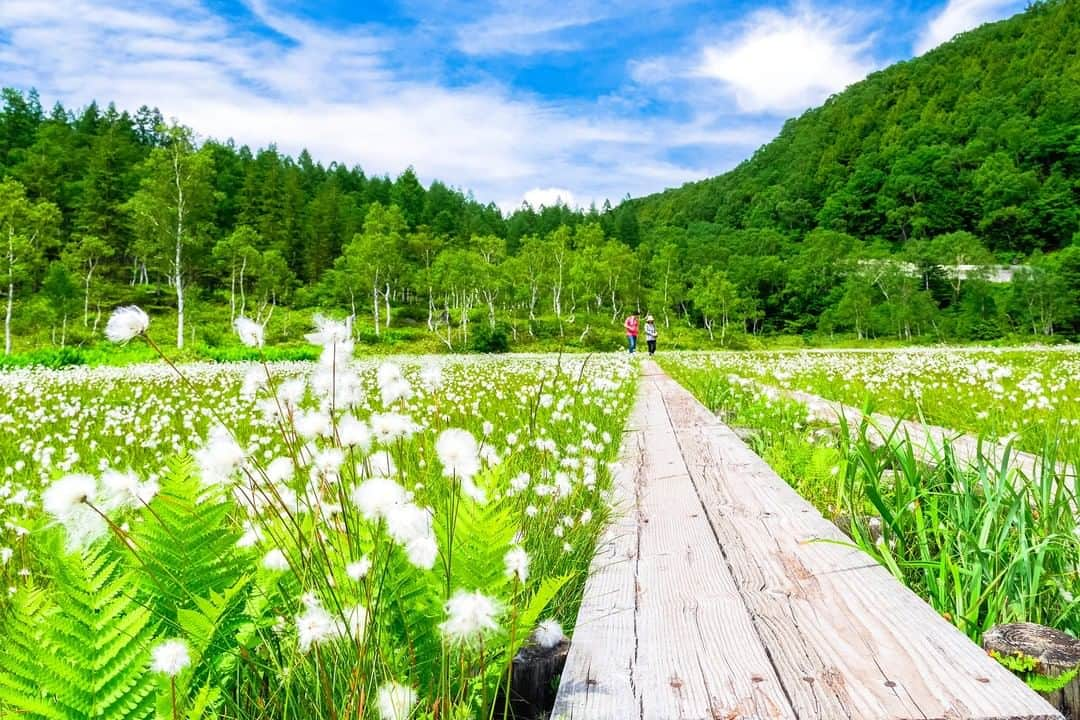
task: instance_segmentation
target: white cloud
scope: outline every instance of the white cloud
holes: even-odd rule
[[[734,97],[738,110],[749,113],[795,113],[818,104],[832,94],[865,77],[876,66],[868,53],[870,42],[853,16],[842,13],[821,11],[805,5],[786,13],[770,10],[758,11],[736,29],[738,34],[734,39],[706,44],[692,73],[699,77],[719,81]],[[639,68],[643,76],[662,76],[670,71],[661,64],[653,63]]]
[[[554,3],[549,0],[494,0],[482,13],[479,18],[461,24],[455,31],[458,49],[470,55],[530,55],[543,52],[562,52],[578,50],[587,46],[581,32],[606,21],[663,10],[668,10],[689,0],[623,0],[617,3],[606,0],[563,0]],[[420,4],[424,16],[433,15],[431,3]]]
[[[70,107],[113,100],[124,110],[150,104],[205,136],[258,146],[274,143],[284,152],[295,154],[306,146],[317,160],[361,164],[367,172],[397,174],[411,164],[426,182],[437,178],[475,192],[478,199],[523,198],[528,192],[554,187],[576,189],[567,195],[582,204],[646,193],[722,171],[759,143],[752,127],[729,128],[699,119],[678,121],[619,111],[600,102],[550,103],[491,82],[445,87],[434,74],[405,76],[390,62],[397,58],[393,38],[370,28],[331,28],[315,26],[275,10],[263,0],[251,0],[249,8],[258,21],[277,35],[260,34],[220,17],[195,0],[144,3],[133,0],[71,0],[63,5],[27,0],[0,0],[0,73],[8,84],[38,88],[46,104],[58,100]],[[703,150],[692,162],[674,162],[668,152],[692,142],[701,142]],[[723,155],[724,167],[709,159]]]
[[[1021,8],[1015,0],[948,0],[944,8],[930,22],[916,43],[915,50],[917,54],[921,54],[951,39],[956,35],[985,23],[1004,17]]]
[[[460,27],[457,32],[457,45],[460,50],[471,55],[490,55],[505,54],[528,55],[540,52],[569,51],[579,48],[579,42],[566,38],[563,31],[588,25],[594,22],[594,18],[587,15],[552,18],[539,18],[519,10],[497,13],[475,22]]]
[[[537,210],[542,207],[552,207],[559,203],[571,207],[577,207],[575,196],[570,190],[563,188],[549,187],[547,188],[535,188],[528,191],[524,194],[522,200]]]

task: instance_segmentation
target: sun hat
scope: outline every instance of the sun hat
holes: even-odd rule
[[[654,318],[651,314],[646,317],[646,320],[651,322],[652,320],[653,322]]]

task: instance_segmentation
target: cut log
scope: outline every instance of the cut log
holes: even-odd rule
[[[1071,673],[1072,678],[1062,689],[1040,693],[1070,720],[1080,720],[1080,680],[1077,676],[1077,670],[1080,666],[1080,640],[1055,629],[1032,623],[1015,623],[993,627],[984,634],[983,645],[987,651],[1004,656],[1030,658],[1035,662],[1034,672],[1049,678],[1055,678]]]
[[[547,648],[534,644],[526,645],[514,656],[510,692],[510,712],[506,720],[540,720],[548,717],[555,701],[559,678],[563,670],[570,645],[565,638],[560,644]]]

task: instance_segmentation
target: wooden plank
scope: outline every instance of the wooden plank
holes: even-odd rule
[[[637,477],[641,469],[641,431],[632,430],[624,434],[619,462],[613,476],[613,518],[600,540],[591,565],[554,708],[553,717],[613,720],[638,716],[638,707],[633,684],[636,659],[635,613],[636,603],[635,570],[638,541],[638,526],[635,509]],[[636,407],[630,420],[640,420]]]
[[[1037,479],[1044,465],[1041,457],[990,441],[980,442],[979,437],[948,428],[901,419],[878,413],[870,415],[866,438],[879,447],[890,440],[910,439],[920,461],[930,463],[938,457],[937,452],[948,442],[957,460],[966,464],[976,464],[980,453],[994,463],[1000,463],[1008,453],[1009,466],[1021,472],[1029,479]],[[757,381],[760,387],[772,390],[806,406],[812,419],[838,426],[843,418],[855,431],[865,415],[857,408],[802,391],[785,389]],[[1066,463],[1058,463],[1057,472],[1075,477],[1076,469],[1068,467]]]
[[[621,504],[633,498],[633,513],[623,513],[609,531],[594,561],[552,717],[557,718],[672,718],[795,718],[748,613],[691,482],[659,387],[646,375],[641,384],[629,427],[642,428],[627,434],[616,476],[616,492]]]
[[[795,712],[802,718],[1059,718],[1058,713],[866,555],[852,548],[818,540],[848,541],[839,530],[825,519],[679,385],[667,378],[655,378],[676,421],[675,430],[692,478],[738,588]]]
[[[635,684],[643,718],[795,717],[738,591],[683,462],[671,422],[648,433],[645,448],[645,472],[639,479],[638,507],[640,530],[637,582],[639,587],[637,621],[638,659]],[[653,383],[649,391],[659,397],[659,389]]]

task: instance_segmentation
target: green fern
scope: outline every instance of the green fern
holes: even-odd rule
[[[544,612],[567,583],[573,578],[571,574],[546,578],[532,595],[519,614],[517,621],[525,636],[535,628]]]
[[[504,556],[511,546],[517,529],[515,518],[508,501],[492,501],[482,504],[464,498],[457,506],[452,553],[451,589],[479,590],[493,594],[505,588],[507,581],[504,571]],[[446,526],[439,524],[436,529],[440,547],[445,550],[450,546]]]
[[[394,547],[388,554],[384,585],[380,593],[380,607],[376,608],[376,617],[385,614],[386,629],[389,635],[387,649],[399,657],[392,665],[409,667],[412,675],[425,687],[432,687],[437,680],[441,643],[438,625],[442,618],[443,586],[435,580],[435,574],[414,567],[400,549]]]
[[[14,596],[1,635],[4,639],[3,652],[0,656],[0,718],[5,703],[13,705],[31,717],[58,717],[51,713],[52,706],[42,699],[38,690],[40,681],[40,657],[44,630],[47,625],[46,618],[55,608],[48,603],[45,592],[39,589],[24,589]]]
[[[234,507],[230,501],[218,499],[202,499],[205,489],[198,480],[189,461],[178,460],[171,463],[162,482],[161,491],[132,533],[140,565],[138,576],[141,588],[148,597],[152,612],[169,624],[175,632],[178,610],[194,608],[198,598],[207,598],[213,593],[221,593],[234,586],[244,574],[244,565],[236,547],[239,534],[229,516]]]
[[[155,682],[149,670],[148,650],[153,640],[153,625],[149,611],[128,595],[134,580],[108,550],[108,544],[100,544],[81,553],[59,559],[55,580],[55,607],[47,608],[44,600],[29,592],[17,605],[5,630],[4,671],[0,676],[0,701],[19,712],[19,717],[37,720],[136,720],[153,717]]]

